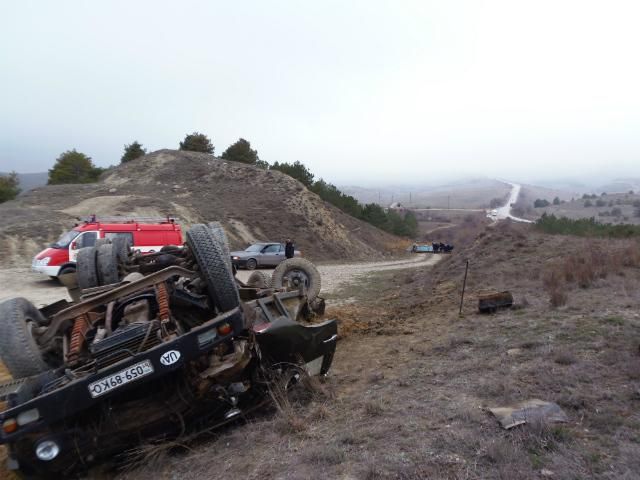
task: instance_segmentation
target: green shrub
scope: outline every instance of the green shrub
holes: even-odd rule
[[[63,153],[57,159],[55,164],[49,171],[49,175],[48,184],[92,183],[97,181],[99,176],[104,170],[94,165],[90,157],[74,149]]]
[[[227,148],[221,157],[226,160],[256,165],[259,160],[257,150],[252,150],[250,142],[242,138],[239,139],[239,140]]]
[[[201,152],[203,153],[214,154],[214,147],[209,138],[205,134],[194,132],[194,133],[186,135],[184,141],[179,143],[180,150]]]
[[[640,236],[640,226],[626,224],[620,225],[604,224],[596,222],[594,218],[573,220],[565,217],[559,217],[543,214],[541,218],[535,223],[535,227],[542,232],[552,234],[560,234],[581,236],[625,238]]]
[[[136,141],[132,143],[124,146],[124,152],[121,158],[121,163],[125,163],[140,157],[146,154],[146,149],[142,148],[142,144]]]
[[[19,182],[16,171],[11,173],[7,175],[0,175],[0,203],[13,199],[20,193]]]

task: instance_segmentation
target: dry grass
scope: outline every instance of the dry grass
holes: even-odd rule
[[[587,248],[576,251],[571,251],[559,258],[555,258],[545,269],[542,277],[543,287],[548,294],[552,306],[557,307],[565,305],[568,300],[568,290],[573,286],[585,289],[592,287],[596,282],[605,280],[613,275],[624,275],[625,269],[640,267],[640,242],[632,240],[631,241],[591,240],[586,244]]]
[[[540,479],[542,469],[550,470],[557,479],[600,478],[636,478],[640,467],[640,358],[638,354],[640,291],[640,271],[628,261],[606,260],[607,278],[597,276],[588,288],[580,288],[575,278],[569,282],[564,272],[565,259],[603,245],[582,239],[574,241],[527,231],[527,227],[502,222],[431,270],[389,273],[368,277],[375,284],[355,290],[356,303],[333,311],[341,320],[341,338],[328,382],[320,385],[329,395],[314,393],[308,402],[282,401],[277,409],[246,424],[228,429],[216,439],[193,446],[191,453],[167,455],[159,466],[140,469],[120,478],[145,480],[243,477],[249,480],[266,478],[447,479]],[[555,401],[566,411],[570,422],[560,425],[527,424],[507,432],[482,407],[504,405],[532,398]],[[477,297],[465,301],[462,318],[457,311],[465,258],[470,258],[468,291],[511,290],[516,301],[528,300],[526,309],[500,312],[490,317],[477,314]],[[563,308],[552,308],[540,286],[544,282],[570,292]],[[626,242],[607,242],[606,255],[627,251]],[[550,265],[557,265],[557,278],[546,278]]]

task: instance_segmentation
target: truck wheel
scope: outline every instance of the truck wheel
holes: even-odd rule
[[[76,263],[78,286],[82,289],[92,288],[98,286],[98,280],[96,264],[96,249],[93,247],[86,247],[80,249],[77,254]]]
[[[254,259],[248,259],[246,262],[245,266],[247,270],[254,270],[257,266],[257,261]]]
[[[229,267],[221,247],[209,228],[202,224],[195,224],[186,232],[187,243],[199,267],[202,276],[206,282],[211,299],[216,307],[222,311],[227,311],[237,307],[240,303],[237,289],[233,274]]]
[[[228,239],[223,227],[220,222],[210,222],[208,226],[221,248],[224,257],[227,261],[228,265],[230,271],[232,271],[232,264],[231,259]]]
[[[309,302],[313,301],[319,293],[321,288],[321,277],[319,272],[313,263],[303,258],[291,258],[280,263],[273,272],[271,282],[274,288],[282,288],[286,284],[292,289],[297,288],[301,285],[305,286],[307,290],[307,296]]]
[[[99,283],[101,285],[108,285],[120,282],[119,281],[117,252],[112,244],[105,244],[98,247],[97,252],[97,267]]]
[[[122,237],[115,237],[111,242],[116,252],[116,256],[119,263],[125,264],[128,262],[131,244],[129,238],[120,236]]]
[[[23,298],[13,298],[0,303],[0,357],[14,379],[24,378],[50,370],[45,362],[36,342],[32,335],[32,326],[46,325],[47,320],[33,304]]]
[[[111,243],[111,240],[107,238],[97,238],[94,245],[95,248],[99,248],[102,245],[106,245]]]
[[[270,277],[263,272],[259,271],[254,271],[250,276],[247,281],[247,285],[251,287],[260,288],[271,288],[271,281]]]

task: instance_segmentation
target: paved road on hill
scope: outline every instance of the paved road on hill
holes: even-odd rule
[[[516,203],[518,199],[521,189],[521,185],[509,182],[506,182],[513,186],[509,197],[505,205],[497,209],[497,215],[493,217],[490,213],[488,216],[496,220],[503,220],[508,218],[514,221],[526,223],[534,223],[530,220],[529,220],[513,216],[511,213],[511,205]]]
[[[417,254],[398,260],[361,263],[354,263],[319,265],[322,281],[322,294],[332,294],[339,290],[342,286],[351,282],[362,276],[379,271],[429,267],[438,262],[441,256],[430,254]],[[27,268],[0,268],[0,283],[3,287],[0,291],[0,301],[14,297],[24,297],[39,306],[55,302],[63,298],[69,300],[66,289],[57,282],[43,275],[32,272]],[[240,280],[246,281],[252,272],[243,270],[237,273]],[[269,275],[273,270],[261,270]]]

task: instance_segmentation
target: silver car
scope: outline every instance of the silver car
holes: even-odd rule
[[[259,242],[251,245],[246,249],[242,251],[234,251],[230,253],[234,265],[238,268],[244,268],[252,270],[258,267],[274,267],[286,260],[285,251],[285,246],[283,243],[269,242]],[[294,256],[297,257],[301,256],[301,252],[294,249]]]

